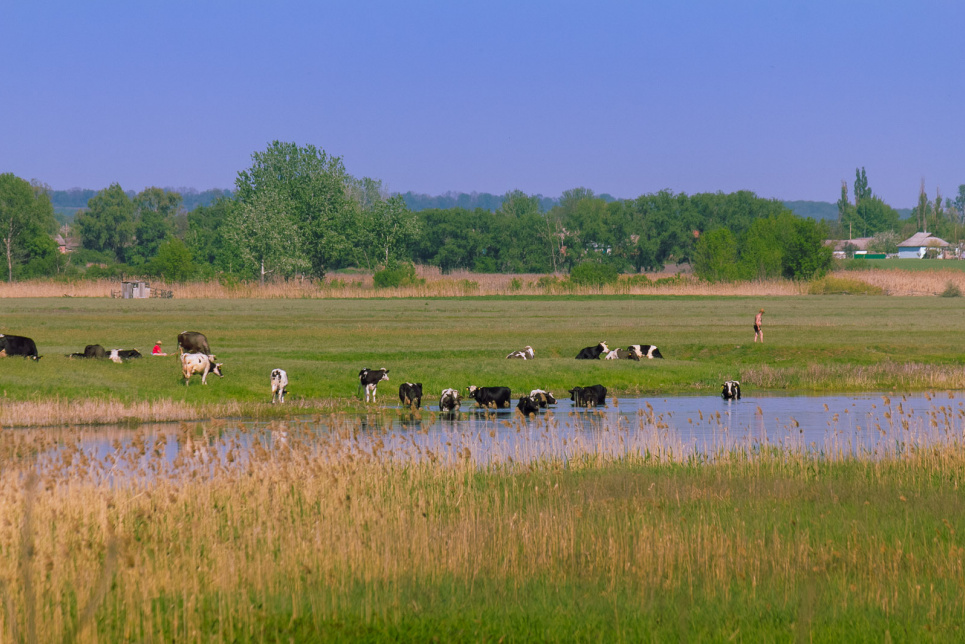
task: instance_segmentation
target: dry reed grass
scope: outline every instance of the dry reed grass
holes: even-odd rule
[[[869,269],[857,271],[837,271],[832,274],[836,277],[858,280],[882,288],[886,294],[894,296],[933,296],[941,294],[950,283],[956,286],[965,293],[965,271],[951,269],[931,271],[919,271],[896,269]]]

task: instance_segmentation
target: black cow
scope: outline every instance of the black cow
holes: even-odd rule
[[[488,407],[491,406],[498,408],[509,407],[511,400],[511,390],[507,387],[482,387],[470,386],[466,388],[469,393],[469,397],[474,399],[478,406]]]
[[[82,353],[76,353],[68,354],[67,357],[72,358],[90,358],[101,359],[105,358],[107,354],[105,349],[100,344],[94,344],[92,345],[87,345]]]
[[[644,345],[629,345],[628,350],[637,354],[638,358],[658,359],[662,359],[664,358],[657,347],[654,345],[642,344]]]
[[[541,408],[545,408],[549,404],[556,404],[557,401],[551,392],[539,389],[535,389],[530,392],[529,397],[533,400],[538,403]]]
[[[401,384],[399,388],[399,397],[404,406],[413,406],[418,410],[421,406],[421,399],[423,394],[422,387],[422,383],[411,383],[407,382]]]
[[[113,362],[118,363],[128,360],[141,358],[142,356],[138,350],[134,349],[128,350],[111,350],[109,357]]]
[[[212,353],[209,347],[207,339],[204,334],[197,332],[190,332],[186,331],[179,334],[177,340],[179,350],[179,354],[186,353],[201,353],[208,355]]]
[[[723,383],[721,395],[724,400],[741,399],[741,390],[739,381],[730,380]]]
[[[598,384],[586,387],[576,387],[570,390],[571,398],[575,406],[585,407],[605,405],[607,389],[603,386]]]
[[[366,395],[365,396],[366,402],[369,402],[371,396],[371,402],[375,402],[378,382],[385,380],[389,380],[388,373],[389,369],[383,368],[376,370],[366,368],[359,371],[359,391],[364,386]]]
[[[38,355],[36,344],[33,339],[23,336],[0,334],[0,357],[11,356],[22,356],[25,358],[30,358],[36,361],[42,357]]]
[[[451,388],[447,388],[442,391],[439,404],[439,410],[442,411],[451,412],[459,409],[460,405],[460,393],[457,389]]]
[[[523,396],[518,400],[517,408],[525,417],[533,414],[538,414],[541,405],[530,397],[528,396]]]
[[[594,360],[599,359],[600,355],[610,352],[605,342],[600,342],[598,345],[584,348],[580,351],[576,357],[576,359],[589,359]]]

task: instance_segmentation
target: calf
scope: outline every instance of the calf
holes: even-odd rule
[[[511,390],[507,387],[482,387],[470,386],[466,388],[469,393],[469,397],[474,399],[478,406],[487,407],[492,406],[498,408],[509,407],[511,400]]]
[[[284,398],[287,391],[287,387],[289,382],[286,370],[276,369],[271,370],[270,381],[272,396],[272,405],[276,402],[284,403]]]
[[[531,346],[527,345],[524,349],[519,351],[515,351],[506,356],[507,359],[515,359],[532,360],[535,356],[535,352]]]
[[[552,393],[539,389],[535,389],[530,392],[529,397],[538,403],[540,407],[544,408],[549,404],[555,404],[558,403]]]
[[[36,361],[40,359],[36,345],[33,339],[23,336],[0,334],[0,357],[13,356],[21,356],[25,359],[30,358]]]
[[[399,388],[399,397],[403,405],[411,407],[413,406],[417,409],[421,408],[422,388],[422,383],[411,383],[407,382],[401,384]]]
[[[523,396],[518,400],[517,408],[524,416],[528,416],[538,414],[541,405],[530,397],[528,396]]]
[[[657,347],[654,345],[648,345],[630,345],[627,349],[637,354],[638,359],[645,357],[649,359],[662,359],[664,358]]]
[[[461,400],[460,394],[458,390],[453,388],[447,388],[442,391],[439,404],[439,410],[442,411],[450,412],[458,410],[460,406]]]
[[[115,349],[110,351],[109,357],[111,361],[119,364],[120,363],[127,360],[141,358],[142,354],[135,349],[125,350],[119,350]]]
[[[741,399],[741,390],[739,381],[730,380],[723,383],[721,395],[724,400]]]
[[[186,353],[181,356],[182,370],[183,377],[185,381],[185,386],[189,385],[191,375],[198,373],[202,374],[202,384],[206,386],[206,376],[211,373],[223,378],[222,368],[223,364],[215,362],[216,356],[208,354],[192,353]]]
[[[178,335],[177,340],[179,350],[179,354],[194,353],[202,353],[207,355],[211,353],[206,336],[202,333],[185,331]]]
[[[604,386],[598,384],[586,387],[576,387],[568,391],[571,395],[571,399],[574,403],[574,406],[586,407],[604,405],[607,391]]]
[[[599,359],[600,355],[610,352],[605,342],[600,342],[598,345],[584,348],[580,351],[576,357],[576,359],[589,359],[594,360]]]
[[[373,404],[376,400],[377,386],[380,381],[385,380],[389,380],[388,373],[389,369],[383,368],[376,370],[366,368],[359,371],[359,391],[364,385],[365,391],[365,401],[369,403],[370,397]]]
[[[98,344],[91,345],[86,345],[84,351],[80,353],[76,353],[68,354],[67,357],[72,358],[90,358],[101,359],[105,358],[107,354],[104,348]]]

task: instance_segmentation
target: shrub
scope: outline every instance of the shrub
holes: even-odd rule
[[[416,277],[415,270],[413,263],[398,264],[390,265],[374,274],[373,279],[375,287],[380,288],[394,288],[424,284],[426,280]]]
[[[945,297],[961,297],[961,291],[957,285],[951,281],[948,281],[944,290],[940,294],[940,296]]]
[[[882,295],[886,293],[882,288],[856,279],[827,276],[819,280],[813,281],[809,286],[808,293],[812,295],[840,294],[859,295]]]
[[[544,275],[539,277],[534,284],[537,288],[544,289],[550,289],[558,284],[560,280],[557,276],[553,275]]]
[[[627,287],[640,286],[647,286],[653,283],[651,279],[647,276],[642,274],[626,275],[622,277],[622,281]]]
[[[459,280],[458,285],[464,294],[469,294],[478,291],[479,287],[479,283],[475,281],[467,279]]]
[[[585,262],[572,269],[569,278],[572,283],[581,286],[600,286],[617,283],[619,275],[615,267],[611,265],[592,262]]]
[[[510,283],[509,288],[511,292],[517,292],[521,290],[522,284],[521,280],[517,278],[513,278]]]

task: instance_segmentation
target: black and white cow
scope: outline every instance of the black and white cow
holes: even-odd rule
[[[383,368],[376,370],[366,368],[359,371],[359,392],[363,386],[365,389],[365,402],[376,402],[377,384],[384,380],[389,381],[388,375],[389,369]]]
[[[399,397],[402,404],[408,407],[414,406],[418,410],[421,406],[421,399],[423,394],[422,387],[422,383],[413,383],[407,382],[401,384],[399,388]]]
[[[600,355],[610,352],[605,342],[600,342],[598,345],[584,348],[580,351],[576,357],[576,359],[589,359],[594,360],[599,359]]]
[[[630,345],[627,349],[637,354],[638,358],[658,359],[662,359],[664,358],[657,347],[654,345],[643,344],[645,345]]]
[[[730,380],[723,383],[721,395],[724,400],[741,399],[741,390],[739,381]]]
[[[30,358],[36,361],[40,359],[36,345],[33,339],[24,336],[0,334],[0,357],[13,356],[21,356],[25,359]]]
[[[186,353],[181,356],[182,374],[185,381],[185,386],[189,385],[190,377],[194,374],[201,374],[202,378],[202,384],[206,386],[206,377],[209,373],[213,373],[223,379],[223,373],[222,371],[223,363],[215,363],[216,356],[207,354],[195,353]]]
[[[608,360],[629,359],[639,361],[640,357],[635,351],[616,348],[605,355],[604,359]]]
[[[469,386],[467,389],[470,398],[475,399],[477,406],[488,407],[492,406],[498,408],[509,407],[511,400],[511,390],[507,387],[483,387]]]
[[[120,350],[116,349],[110,351],[109,356],[110,360],[118,364],[124,361],[128,360],[141,358],[142,356],[139,351],[135,349],[125,350]]]
[[[271,371],[270,377],[270,381],[272,396],[272,405],[276,402],[284,403],[284,398],[287,392],[287,387],[289,382],[286,370],[276,368]]]
[[[557,401],[551,392],[539,389],[535,389],[530,392],[529,397],[538,403],[540,407],[544,408],[550,404],[556,404]]]
[[[206,336],[203,333],[186,331],[179,334],[177,340],[180,354],[191,353],[197,353],[210,354],[211,352]]]
[[[449,412],[456,411],[460,408],[461,400],[460,392],[456,389],[452,388],[445,388],[441,394],[439,404],[439,410]]]
[[[528,396],[524,396],[520,398],[516,407],[524,416],[528,416],[538,414],[541,407],[539,403]]]
[[[517,351],[511,353],[506,356],[507,359],[516,359],[531,360],[535,358],[535,352],[531,346],[527,345],[524,349]]]
[[[68,354],[67,357],[72,358],[87,358],[104,359],[107,355],[106,351],[100,344],[94,344],[92,345],[86,345],[83,352]]]
[[[605,405],[607,389],[603,386],[598,384],[585,387],[576,387],[568,391],[571,395],[571,399],[574,403],[574,406],[587,407]]]

